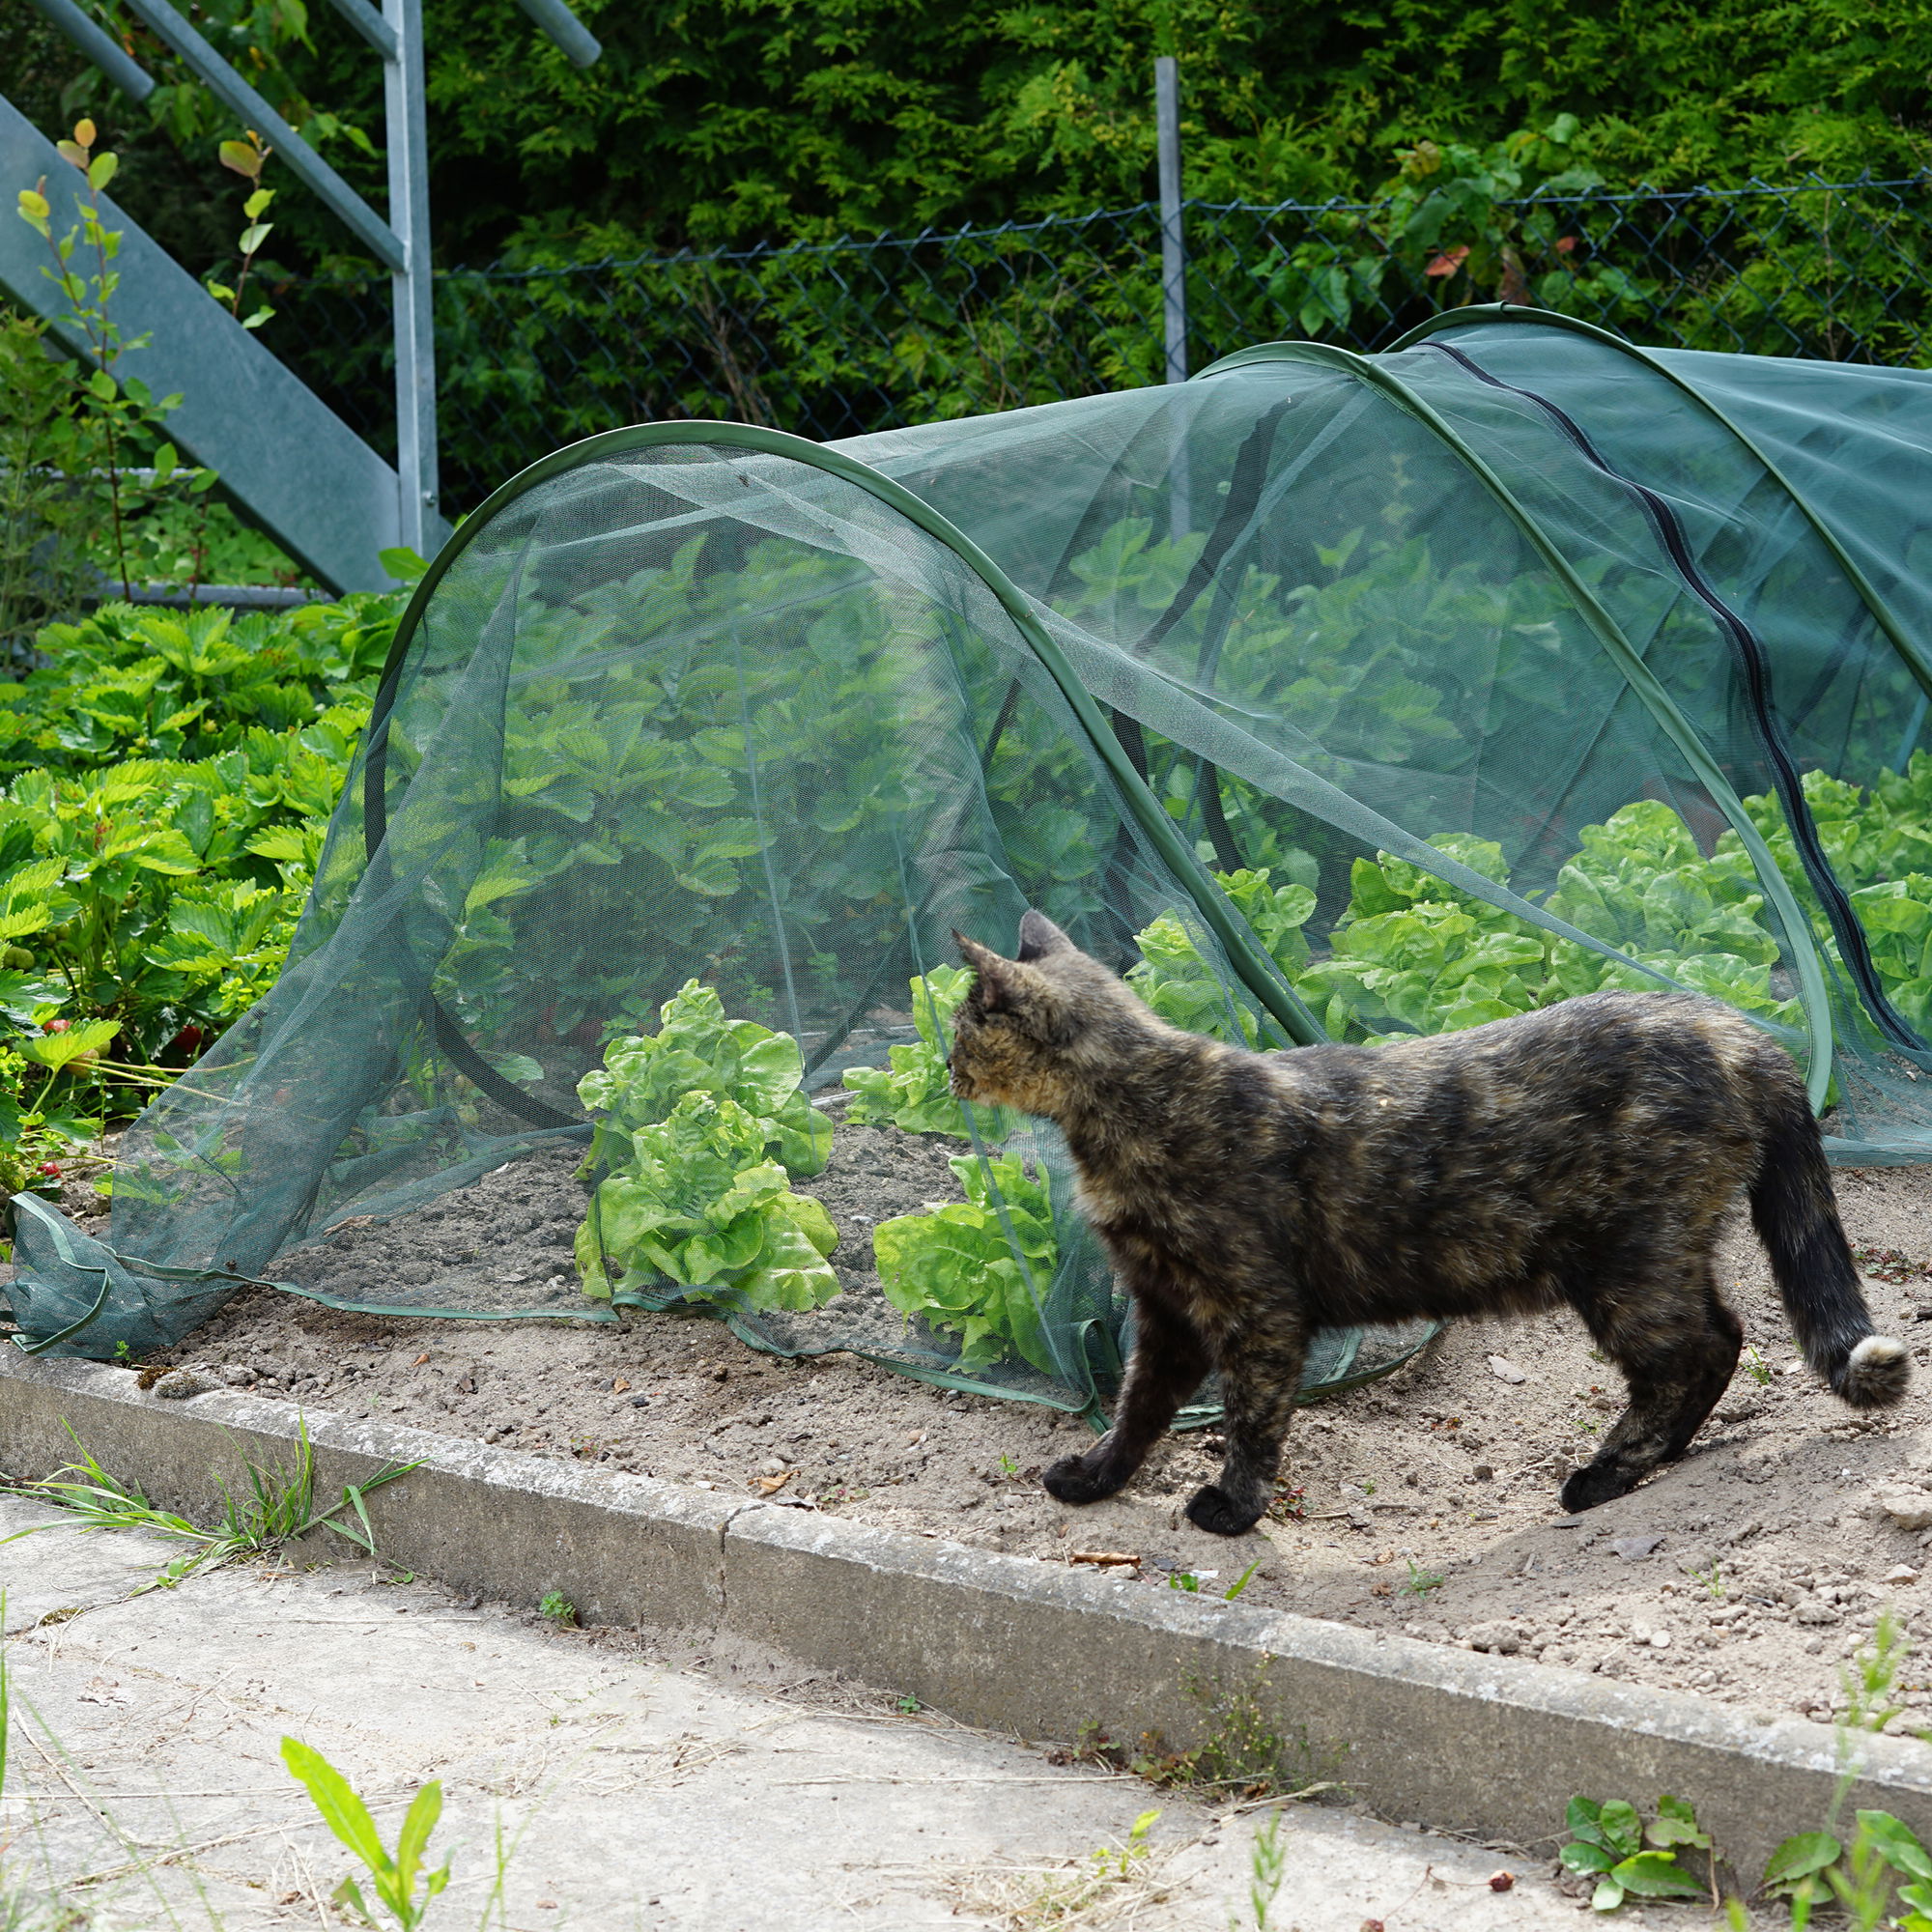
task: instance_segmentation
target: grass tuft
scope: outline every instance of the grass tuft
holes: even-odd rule
[[[68,1426],[79,1459],[43,1480],[15,1485],[12,1493],[52,1504],[68,1521],[36,1524],[0,1539],[0,1547],[48,1528],[67,1526],[88,1530],[143,1529],[185,1544],[188,1547],[132,1593],[137,1596],[156,1587],[172,1588],[195,1572],[269,1551],[317,1529],[328,1529],[374,1557],[376,1537],[364,1502],[368,1494],[419,1467],[417,1463],[386,1465],[362,1485],[345,1485],[340,1500],[318,1510],[314,1494],[313,1449],[304,1423],[298,1420],[295,1469],[266,1468],[245,1460],[249,1492],[240,1497],[223,1486],[222,1520],[213,1527],[201,1527],[180,1514],[156,1507],[138,1488],[108,1473]]]

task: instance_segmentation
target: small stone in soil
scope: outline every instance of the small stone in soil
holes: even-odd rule
[[[1626,1561],[1635,1561],[1647,1558],[1657,1550],[1663,1541],[1662,1535],[1621,1537],[1610,1541],[1609,1548],[1614,1553]]]
[[[1920,1491],[1898,1488],[1880,1491],[1874,1499],[1877,1509],[1889,1518],[1896,1527],[1909,1531],[1932,1528],[1932,1495]]]
[[[1526,1372],[1506,1357],[1492,1353],[1487,1358],[1490,1371],[1498,1379],[1507,1383],[1520,1384],[1527,1380]]]
[[[207,1378],[189,1369],[176,1369],[163,1376],[154,1384],[152,1392],[159,1398],[170,1400],[186,1400],[208,1391],[215,1385]]]

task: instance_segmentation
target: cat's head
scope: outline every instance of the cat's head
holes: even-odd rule
[[[955,931],[962,959],[975,973],[975,984],[954,1014],[954,1040],[949,1063],[952,1091],[956,1097],[1061,1120],[1148,1034],[1167,1031],[1112,971],[1077,948],[1061,929],[1037,911],[1028,911],[1020,922],[1018,955],[1010,959]]]

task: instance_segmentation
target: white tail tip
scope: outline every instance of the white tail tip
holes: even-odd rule
[[[1881,1406],[1898,1401],[1905,1393],[1910,1374],[1909,1354],[1904,1345],[1894,1338],[1873,1335],[1858,1343],[1848,1356],[1839,1392],[1846,1401],[1858,1406]]]

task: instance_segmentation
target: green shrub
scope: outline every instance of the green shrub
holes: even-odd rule
[[[90,492],[72,479],[91,470],[97,458],[75,408],[76,379],[71,365],[47,352],[45,325],[0,308],[0,651],[8,660],[28,646],[40,625],[78,609],[93,581],[87,543],[101,528],[99,508]]]

